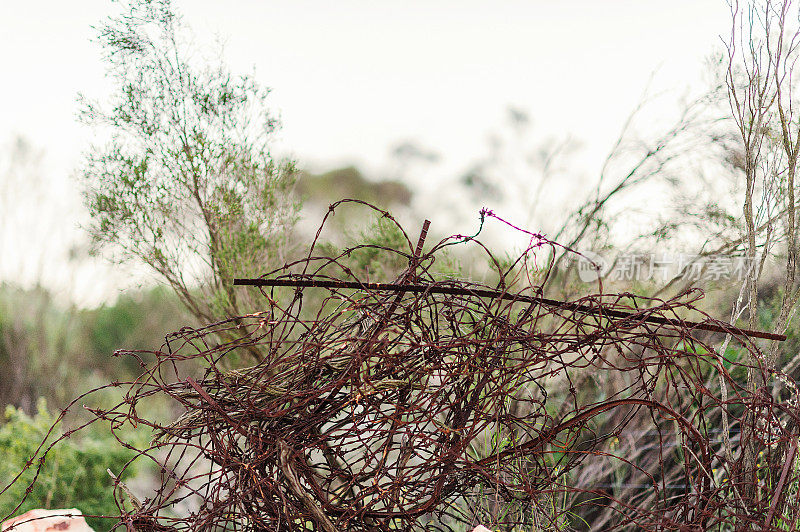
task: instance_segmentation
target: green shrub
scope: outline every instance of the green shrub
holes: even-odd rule
[[[108,431],[103,432],[99,423],[82,430],[80,439],[70,438],[60,441],[47,453],[39,474],[29,494],[15,515],[37,508],[53,509],[64,508],[78,508],[84,515],[118,515],[119,511],[113,495],[113,482],[106,470],[110,469],[117,474],[133,455],[131,451],[122,447]],[[0,427],[0,476],[3,488],[17,476],[28,460],[35,456],[32,465],[11,485],[0,496],[0,519],[6,519],[23,498],[28,487],[34,479],[39,461],[36,451],[55,422],[57,417],[48,412],[45,400],[38,400],[38,413],[33,418],[13,406],[7,406],[5,412],[5,424]],[[88,524],[97,530],[109,530],[113,525],[113,521],[96,518],[87,518]],[[47,445],[63,434],[57,426],[47,439]],[[126,476],[133,473],[130,468],[126,472]]]

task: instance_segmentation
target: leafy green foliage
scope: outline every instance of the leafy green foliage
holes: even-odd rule
[[[361,232],[358,237],[351,239],[364,247],[359,247],[350,254],[352,270],[362,275],[369,273],[370,278],[382,280],[389,283],[408,263],[407,259],[399,253],[391,253],[380,248],[386,248],[408,254],[409,248],[408,242],[400,229],[388,219],[380,217],[376,220],[366,229]]]
[[[234,76],[222,65],[196,64],[194,52],[186,46],[187,32],[168,0],[133,0],[121,3],[125,12],[100,26],[99,37],[111,78],[118,89],[110,107],[86,101],[81,118],[106,142],[87,153],[82,171],[86,202],[92,217],[90,231],[97,248],[116,252],[116,260],[145,263],[168,283],[197,318],[207,322],[224,315],[239,315],[253,309],[245,293],[235,293],[231,281],[236,276],[254,276],[263,273],[287,244],[287,236],[296,219],[297,207],[290,195],[296,171],[291,161],[273,159],[270,152],[271,138],[279,123],[267,107],[268,89],[261,87],[252,76]]]
[[[119,513],[113,494],[113,482],[106,470],[110,469],[117,474],[133,456],[132,452],[120,446],[109,432],[104,432],[96,425],[92,425],[90,430],[82,431],[81,440],[67,439],[56,444],[46,455],[35,484],[16,514],[37,508],[77,508],[86,515],[113,515]],[[4,425],[0,426],[0,454],[4,457],[0,463],[0,476],[3,480],[3,487],[19,473],[25,463],[33,457],[56,419],[47,409],[45,400],[39,400],[37,414],[31,417],[11,406],[6,407]],[[39,458],[0,497],[0,519],[8,516],[25,495],[26,490],[35,477]],[[110,521],[97,518],[87,518],[88,524],[97,530],[111,528]],[[57,427],[46,441],[54,441],[60,434]],[[128,468],[126,476],[135,472]]]
[[[175,295],[164,287],[121,296],[113,304],[82,310],[61,303],[43,289],[24,290],[0,283],[0,402],[0,412],[9,403],[30,414],[34,413],[37,398],[44,397],[53,406],[63,406],[78,394],[112,380],[129,380],[139,375],[141,367],[133,357],[112,357],[115,349],[158,349],[167,334],[193,322]]]
[[[103,369],[105,374],[117,378],[121,376],[136,376],[141,372],[141,368],[136,360],[130,357],[112,358],[112,354],[118,349],[146,350],[158,348],[164,340],[165,335],[191,323],[190,319],[173,293],[163,287],[157,287],[143,292],[123,294],[112,304],[81,312],[79,321],[83,330],[85,346],[91,354],[93,367]]]

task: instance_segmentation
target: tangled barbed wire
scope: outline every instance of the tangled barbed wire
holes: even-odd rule
[[[479,523],[503,530],[619,530],[796,529],[799,512],[797,452],[798,408],[791,378],[765,369],[749,333],[712,319],[695,308],[698,291],[668,301],[600,291],[572,302],[544,299],[540,286],[552,272],[536,262],[536,251],[555,244],[531,233],[531,245],[514,261],[499,261],[473,237],[450,237],[424,251],[427,223],[416,245],[387,212],[378,212],[404,234],[408,250],[367,245],[373,251],[402,258],[409,266],[392,282],[379,285],[359,277],[346,260],[358,247],[335,254],[314,255],[319,232],[306,257],[255,280],[239,280],[264,292],[264,311],[199,328],[185,328],[169,336],[150,364],[137,352],[119,352],[140,359],[145,371],[136,381],[109,385],[124,390],[124,400],[112,408],[90,408],[97,420],[108,420],[122,443],[136,450],[137,460],[155,464],[158,488],[140,501],[115,477],[121,512],[118,522],[136,530],[382,531],[387,530],[463,531]],[[497,282],[483,284],[437,273],[434,261],[454,242],[476,245],[496,268]],[[142,404],[155,397],[170,399],[181,416],[141,416]],[[150,445],[135,446],[120,434],[125,425],[153,430]],[[254,357],[255,365],[231,369],[226,360]],[[747,372],[761,376],[758,389],[746,388]],[[717,350],[725,331],[734,339],[726,353]]]

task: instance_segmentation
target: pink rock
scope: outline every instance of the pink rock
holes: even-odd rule
[[[81,512],[76,509],[46,510],[42,509],[35,509],[3,522],[0,526],[0,532],[49,532],[94,532],[92,528],[88,526]]]
[[[474,532],[492,532],[491,530],[487,528],[482,525],[478,525],[471,531]]]

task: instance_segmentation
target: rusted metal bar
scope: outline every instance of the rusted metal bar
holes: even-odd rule
[[[465,295],[514,301],[521,303],[535,303],[561,309],[585,313],[599,314],[622,319],[639,319],[643,322],[655,324],[678,325],[687,328],[770,340],[785,341],[787,337],[781,334],[739,328],[733,325],[699,322],[666,318],[659,316],[649,316],[644,313],[647,309],[639,312],[628,312],[591,306],[574,302],[562,301],[536,296],[528,296],[510,293],[497,290],[454,287],[431,284],[367,283],[352,281],[342,281],[307,279],[254,279],[236,278],[233,284],[238,286],[314,288],[366,290],[454,295]]]

